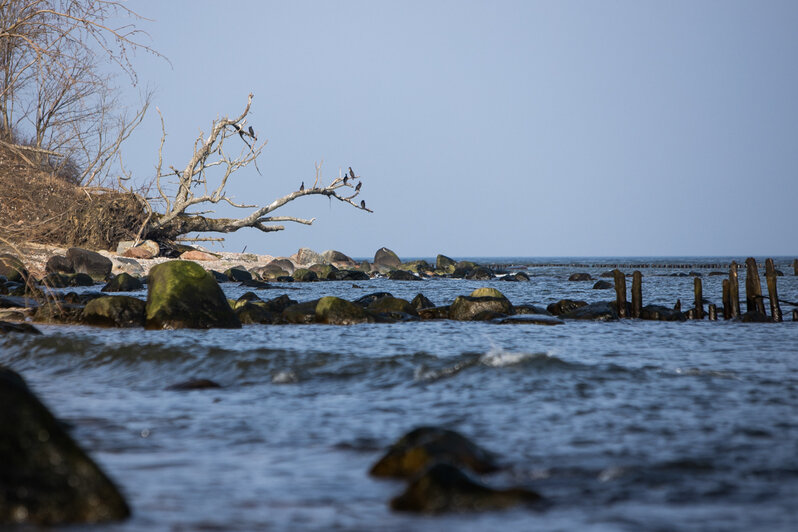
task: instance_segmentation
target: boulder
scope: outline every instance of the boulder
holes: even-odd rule
[[[577,308],[563,313],[558,316],[562,319],[585,320],[606,321],[617,320],[619,316],[613,305],[609,302],[598,302],[582,306]]]
[[[397,268],[403,270],[412,272],[418,274],[423,274],[428,273],[433,271],[433,268],[424,260],[417,260],[400,264]]]
[[[153,258],[157,255],[153,255],[152,251],[146,248],[137,246],[128,248],[122,255],[123,257],[137,259],[148,260]]]
[[[212,274],[206,271],[198,264],[188,261],[175,260],[156,265],[150,270],[146,311],[146,326],[150,329],[205,328],[219,327],[224,328],[239,328],[241,325],[228,303],[224,294]]]
[[[304,266],[319,263],[324,263],[325,261],[324,257],[320,254],[310,249],[306,248],[300,248],[296,254],[292,257],[295,263]]]
[[[293,262],[287,259],[282,258],[278,259],[275,259],[269,262],[266,266],[270,266],[277,267],[287,272],[288,275],[292,275],[296,268]]]
[[[658,321],[686,321],[686,317],[682,312],[660,305],[647,305],[641,309],[640,319]]]
[[[380,266],[390,268],[397,268],[402,263],[397,254],[385,247],[381,247],[375,254],[373,262],[374,266]]]
[[[222,273],[215,270],[209,270],[209,271],[214,278],[218,283],[227,282],[231,282],[231,279]]]
[[[75,273],[71,262],[64,255],[55,255],[50,257],[49,257],[45,265],[45,273]]]
[[[412,430],[403,436],[390,447],[384,456],[379,459],[370,470],[370,474],[380,477],[389,477],[412,478],[436,462],[446,462],[460,467],[464,467],[478,473],[489,473],[500,469],[493,454],[476,445],[469,439],[454,431],[434,426],[423,426]]]
[[[465,279],[474,280],[489,280],[495,277],[493,271],[488,268],[479,266],[472,269],[465,274]]]
[[[41,283],[45,286],[51,288],[75,287],[84,286],[92,286],[94,282],[93,278],[84,273],[63,274],[55,273],[51,273],[42,278]]]
[[[455,268],[456,262],[452,259],[444,255],[439,254],[436,259],[436,269],[449,274],[453,273]]]
[[[111,273],[117,275],[121,273],[127,273],[131,275],[141,277],[145,275],[145,271],[139,262],[132,258],[118,257],[119,256],[111,258],[113,265]]]
[[[129,240],[125,241],[120,241],[117,247],[116,254],[127,257],[149,259],[157,257],[160,253],[160,247],[157,242],[150,240],[145,240],[140,242],[134,246],[135,242],[136,241]]]
[[[499,315],[509,315],[514,313],[513,306],[501,292],[492,288],[481,288],[472,292],[471,296],[458,296],[450,306],[449,313],[450,319],[457,320],[480,320],[493,319]]]
[[[327,280],[336,281],[356,281],[369,280],[369,276],[365,273],[361,271],[355,270],[336,270],[331,272],[326,276]]]
[[[36,328],[28,323],[13,323],[5,321],[0,321],[0,335],[12,333],[30,334],[39,335],[43,334]],[[0,513],[2,513],[1,509]]]
[[[294,271],[293,278],[298,282],[310,282],[317,281],[318,277],[316,273],[308,269],[303,268],[299,268]]]
[[[517,315],[497,318],[491,321],[498,324],[523,324],[546,325],[560,325],[565,323],[564,321],[554,316],[543,314],[526,314],[522,315]]]
[[[363,307],[368,307],[372,303],[384,297],[388,296],[392,296],[392,294],[385,292],[377,292],[365,295],[353,301],[354,303]]]
[[[450,306],[446,306],[434,307],[422,309],[418,310],[419,317],[423,320],[449,319],[449,314]]]
[[[570,275],[568,279],[568,281],[574,282],[585,281],[589,281],[593,280],[592,276],[588,273],[575,273],[571,275]]]
[[[76,324],[81,322],[84,306],[83,304],[60,302],[49,300],[37,308],[33,318],[34,322],[47,323]]]
[[[140,299],[128,296],[106,296],[93,299],[87,303],[82,314],[82,321],[90,325],[113,327],[144,327],[146,319],[146,303]]]
[[[318,279],[324,280],[328,280],[329,275],[334,272],[336,272],[339,270],[335,266],[328,264],[314,264],[306,268],[316,274]]]
[[[388,275],[388,279],[396,281],[421,281],[420,277],[417,276],[411,272],[403,270],[392,270]]]
[[[512,282],[529,281],[530,279],[529,275],[523,272],[516,272],[516,273],[503,276],[500,280]]]
[[[560,315],[583,306],[587,306],[587,302],[583,301],[575,300],[564,299],[548,305],[547,309],[551,314],[556,315]]]
[[[94,523],[124,519],[131,514],[128,505],[114,484],[74,441],[50,412],[37,398],[18,374],[0,365],[0,438],[0,527],[24,524],[43,526],[83,523]]]
[[[143,289],[143,283],[138,279],[126,273],[121,273],[111,279],[101,290],[103,292],[126,292],[135,291]]]
[[[179,255],[179,259],[186,261],[214,261],[218,260],[218,256],[213,254],[197,250],[191,249],[193,250],[184,251]]]
[[[427,297],[420,293],[413,298],[413,299],[410,303],[413,308],[417,311],[422,309],[431,308],[435,306]]]
[[[242,267],[234,267],[227,270],[223,273],[227,278],[234,282],[242,282],[251,281],[253,278],[251,273]]]
[[[411,303],[406,300],[388,295],[374,301],[367,307],[370,311],[378,313],[399,313],[408,314],[414,316],[418,315],[416,308]]]
[[[286,307],[281,314],[281,319],[287,323],[301,324],[306,323],[314,323],[316,320],[316,308],[319,302],[319,299],[311,301],[297,304]]]
[[[609,271],[602,272],[599,276],[601,278],[610,278],[614,279],[615,275],[613,270]]]
[[[113,265],[112,261],[108,258],[96,252],[80,248],[73,247],[68,249],[66,253],[66,257],[70,262],[75,272],[88,274],[93,279],[98,282],[103,282],[110,276]]]
[[[772,322],[772,319],[765,314],[754,310],[743,313],[741,318],[744,323],[761,323]]]
[[[315,312],[316,322],[334,325],[348,325],[373,321],[361,306],[337,297],[329,296],[320,299],[316,307]]]
[[[614,284],[607,281],[602,280],[598,280],[593,286],[593,289],[610,289],[614,288]]]
[[[281,319],[280,313],[276,313],[269,310],[262,301],[250,302],[245,301],[235,305],[235,313],[237,317],[242,324],[271,324],[278,323]]]
[[[356,266],[355,261],[351,258],[343,253],[335,250],[328,250],[323,252],[322,256],[325,262],[341,267],[347,268]]]
[[[290,271],[284,269],[278,265],[273,262],[261,267],[255,268],[251,272],[264,280],[273,281],[280,277],[287,276],[294,272],[293,266]]]
[[[421,475],[413,480],[402,494],[391,500],[390,505],[393,510],[424,513],[433,513],[498,510],[524,504],[529,505],[540,502],[543,498],[536,492],[521,488],[515,488],[498,490],[474,481],[456,467],[445,463],[438,463],[429,468]]]
[[[515,313],[524,315],[529,314],[539,314],[551,316],[553,314],[545,308],[533,305],[526,304],[524,305],[518,305],[514,306]]]
[[[7,281],[14,282],[19,282],[26,283],[29,273],[23,262],[14,255],[7,253],[2,253],[0,256],[0,276],[5,277]]]

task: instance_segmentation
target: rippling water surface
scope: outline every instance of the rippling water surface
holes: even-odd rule
[[[527,529],[556,530],[792,530],[798,518],[798,323],[762,324],[715,322],[660,323],[625,320],[611,323],[571,322],[557,327],[440,321],[395,324],[246,326],[241,330],[155,331],[43,326],[44,337],[0,336],[0,362],[20,372],[55,413],[73,426],[73,435],[121,486],[133,508],[133,518],[108,530],[467,530]],[[392,441],[415,426],[434,424],[456,429],[502,457],[507,470],[482,479],[493,486],[526,485],[552,501],[548,508],[427,517],[391,513],[386,502],[403,490],[403,483],[369,478],[366,471]],[[417,282],[365,281],[294,284],[258,293],[264,300],[285,293],[301,302],[330,294],[352,299],[384,290],[408,299],[421,292],[440,305],[483,285],[496,286],[514,303],[546,304],[565,297],[596,301],[613,299],[613,292],[566,280],[573,271],[606,272],[597,259],[578,260],[592,268],[558,266],[530,267],[531,282],[432,280]],[[692,300],[693,278],[668,276],[680,269],[642,269],[644,303],[672,304],[680,297],[686,310]],[[784,259],[778,289],[783,300],[798,301],[798,280]],[[166,387],[193,377],[209,378],[223,385],[220,390],[172,391]],[[697,268],[703,275],[705,298],[720,304],[721,277],[707,276],[711,268]],[[234,299],[246,290],[228,282],[224,290]],[[692,263],[714,264],[724,259],[689,259]],[[782,306],[788,321],[792,307]]]

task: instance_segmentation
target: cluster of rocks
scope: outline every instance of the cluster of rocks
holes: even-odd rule
[[[538,505],[544,501],[542,496],[530,489],[517,487],[501,489],[492,488],[481,482],[473,479],[469,474],[486,475],[502,470],[493,454],[485,450],[457,432],[439,427],[419,427],[409,432],[392,445],[384,455],[371,467],[370,474],[376,477],[402,479],[408,482],[404,491],[390,501],[391,508],[398,511],[432,513],[497,510],[519,505]]]

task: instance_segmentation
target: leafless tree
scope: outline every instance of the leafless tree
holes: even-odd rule
[[[164,171],[163,150],[166,136],[164,122],[161,116],[163,134],[158,154],[157,172],[154,181],[159,196],[148,200],[151,215],[141,234],[157,240],[171,240],[181,235],[197,232],[212,232],[229,233],[244,228],[254,228],[264,232],[279,231],[285,229],[281,222],[292,222],[309,225],[315,220],[286,216],[275,216],[271,213],[290,202],[305,196],[320,195],[335,199],[371,213],[363,201],[358,205],[353,199],[360,194],[359,177],[352,173],[335,178],[327,186],[322,183],[321,164],[317,164],[313,186],[304,186],[263,206],[239,204],[227,195],[226,187],[232,174],[251,165],[257,169],[257,160],[266,144],[265,140],[259,141],[255,131],[247,122],[253,97],[250,93],[245,109],[235,118],[224,117],[213,120],[209,134],[201,132],[195,142],[192,156],[181,170],[170,165],[168,171]],[[237,208],[249,210],[248,214],[239,218],[214,218],[206,216],[207,212],[197,213],[189,212],[194,206],[225,203]],[[228,143],[240,143],[240,147],[228,151]],[[157,212],[158,202],[163,212]]]

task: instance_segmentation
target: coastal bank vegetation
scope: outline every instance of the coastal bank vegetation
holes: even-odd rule
[[[295,190],[264,205],[239,204],[227,194],[227,185],[234,173],[245,169],[259,172],[257,161],[267,143],[248,121],[254,95],[250,93],[239,115],[214,119],[207,133],[203,131],[193,140],[193,153],[188,160],[176,165],[164,161],[165,119],[159,108],[162,134],[158,152],[153,154],[154,175],[137,177],[126,171],[123,158],[126,142],[151,108],[153,92],[142,91],[136,104],[124,101],[118,86],[120,78],[138,87],[139,80],[133,61],[137,54],[151,54],[167,61],[149,42],[149,35],[140,28],[143,16],[116,0],[0,0],[0,239],[11,244],[28,242],[113,250],[121,240],[154,240],[168,246],[189,233],[230,233],[246,227],[268,232],[283,230],[285,222],[312,224],[315,219],[273,215],[274,211],[293,200],[312,195],[323,195],[369,212],[363,200],[356,202],[361,183],[351,167],[324,185],[319,163],[314,176]],[[216,203],[234,207],[241,217],[217,217],[212,213]]]

